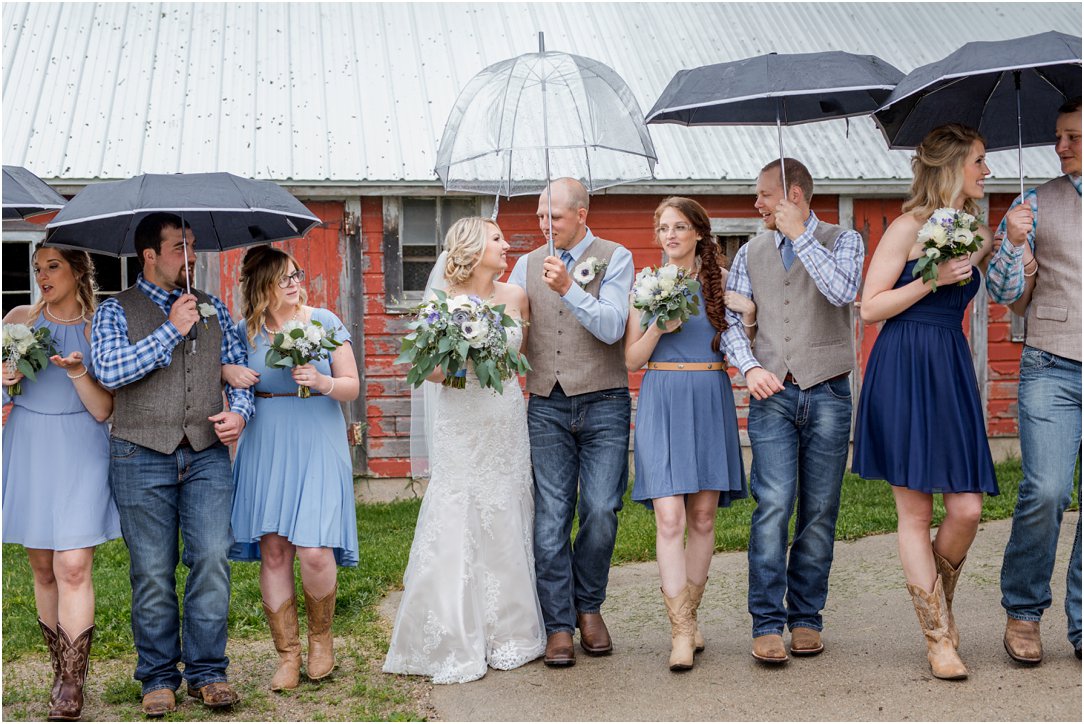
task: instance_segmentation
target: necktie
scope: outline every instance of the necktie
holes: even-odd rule
[[[571,272],[573,266],[574,260],[573,256],[566,250],[561,251],[561,259],[565,264],[567,269]]]
[[[795,254],[792,241],[785,236],[781,248],[781,257],[785,270],[789,271],[795,259]]]

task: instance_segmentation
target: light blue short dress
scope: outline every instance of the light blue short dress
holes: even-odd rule
[[[314,394],[309,399],[290,394],[283,397],[255,398],[255,413],[241,435],[234,464],[235,495],[232,516],[232,528],[235,542],[230,551],[231,560],[251,561],[260,560],[258,538],[269,533],[281,534],[296,546],[332,548],[339,566],[356,566],[359,560],[351,458],[347,442],[345,420],[338,401]],[[287,368],[269,369],[264,362],[270,344],[265,331],[256,337],[256,349],[249,348],[247,366],[261,374],[254,391],[272,393],[296,393],[298,387]],[[311,318],[334,332],[337,340],[348,343],[351,337],[335,314],[325,309],[314,309]],[[330,375],[330,359],[324,359],[313,364],[321,374]],[[237,324],[240,337],[248,342],[244,319]]]
[[[106,423],[96,421],[83,404],[65,370],[51,363],[36,374],[36,381],[22,380],[22,392],[11,401],[4,387],[3,403],[13,401],[13,408],[3,430],[3,541],[37,549],[70,550],[91,547],[121,536],[118,514],[109,486],[109,431]],[[63,356],[80,351],[90,376],[94,373],[84,324],[64,325],[47,320],[42,313],[33,328],[47,327],[53,337],[58,352]]]

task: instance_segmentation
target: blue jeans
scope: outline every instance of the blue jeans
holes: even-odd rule
[[[748,429],[753,455],[750,489],[757,505],[752,518],[749,551],[749,578],[748,607],[753,620],[753,635],[782,634],[785,626],[823,629],[821,611],[826,601],[841,488],[848,453],[852,408],[849,379],[845,377],[801,390],[793,382],[785,382],[784,389],[765,400],[750,399]],[[787,561],[788,525],[797,499],[798,512],[795,535]]]
[[[576,613],[598,613],[605,598],[610,564],[616,538],[617,518],[628,482],[628,456],[631,404],[628,388],[617,388],[567,397],[557,385],[548,398],[532,395],[527,406],[535,487],[534,544],[537,588],[547,634],[574,630]],[[579,528],[574,543],[569,540],[578,499]]]
[[[1038,622],[1052,602],[1050,583],[1063,513],[1072,500],[1075,467],[1081,448],[1081,363],[1025,345],[1021,358],[1018,405],[1023,474],[1001,573],[1002,605],[1011,618]],[[1068,639],[1076,648],[1081,646],[1081,529],[1079,519],[1068,571],[1065,609],[1068,619]]]
[[[230,570],[227,555],[231,543],[230,518],[234,491],[228,449],[219,442],[198,453],[186,445],[167,455],[115,437],[111,438],[110,484],[118,507],[123,536],[129,551],[132,594],[132,628],[138,659],[134,678],[141,682],[143,694],[159,689],[177,690],[182,679],[177,662],[184,661],[184,678],[195,688],[227,680],[228,659],[225,654],[230,593]],[[184,543],[183,562],[191,570],[185,584],[183,630],[177,600],[175,575],[179,557],[178,531]]]

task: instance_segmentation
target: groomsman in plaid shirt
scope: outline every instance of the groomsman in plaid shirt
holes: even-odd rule
[[[735,256],[726,288],[753,298],[757,305],[755,355],[741,316],[727,309],[729,327],[722,339],[729,361],[743,372],[750,393],[748,429],[753,455],[750,487],[757,504],[750,529],[748,606],[753,620],[752,656],[765,664],[780,664],[789,660],[782,633],[791,629],[790,654],[809,657],[823,652],[821,611],[825,605],[842,481],[849,449],[852,404],[849,378],[855,362],[852,304],[858,290],[864,256],[863,240],[856,232],[820,221],[810,209],[814,181],[805,166],[793,158],[784,159],[785,193],[780,159],[764,166],[757,180],[755,205],[768,230],[752,239]],[[798,516],[788,561],[788,524],[797,500]]]
[[[1078,97],[1059,108],[1054,136],[1063,175],[1024,194],[1014,202],[994,237],[1001,243],[989,266],[987,286],[992,298],[1027,318],[1026,342],[1021,356],[1018,401],[1020,439],[1024,477],[1021,482],[1001,574],[1002,605],[1008,615],[1003,643],[1010,657],[1024,664],[1037,665],[1044,656],[1039,631],[1042,614],[1052,603],[1050,583],[1063,513],[1071,501],[1081,442],[1081,101]],[[1068,637],[1078,660],[1081,656],[1081,529],[1079,519],[1067,575],[1065,610],[1068,621]]]
[[[182,660],[189,693],[211,708],[228,707],[239,699],[227,681],[226,637],[230,592],[230,571],[227,555],[231,543],[230,520],[234,487],[227,445],[237,440],[254,409],[252,391],[226,388],[229,408],[223,406],[221,365],[247,363],[245,348],[223,303],[198,290],[182,293],[195,270],[194,235],[175,214],[153,213],[142,219],[135,232],[135,247],[143,267],[135,285],[101,304],[92,323],[92,357],[100,384],[115,391],[114,419],[111,434],[110,485],[119,510],[123,536],[129,549],[132,592],[132,628],[138,656],[135,678],[142,683],[143,713],[156,718],[176,709],[175,692],[182,680],[178,665]],[[183,561],[190,571],[185,585],[183,631],[175,588],[175,572],[179,557],[178,532],[184,541]],[[186,339],[195,327],[197,340]]]

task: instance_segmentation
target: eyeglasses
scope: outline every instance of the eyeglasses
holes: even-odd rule
[[[681,234],[689,231],[693,228],[690,224],[678,223],[672,226],[662,225],[656,228],[656,232],[660,235],[665,236],[669,234],[672,229],[676,234]]]
[[[278,286],[284,289],[289,287],[293,283],[303,283],[306,277],[304,270],[297,270],[292,274],[281,277],[278,282]]]

